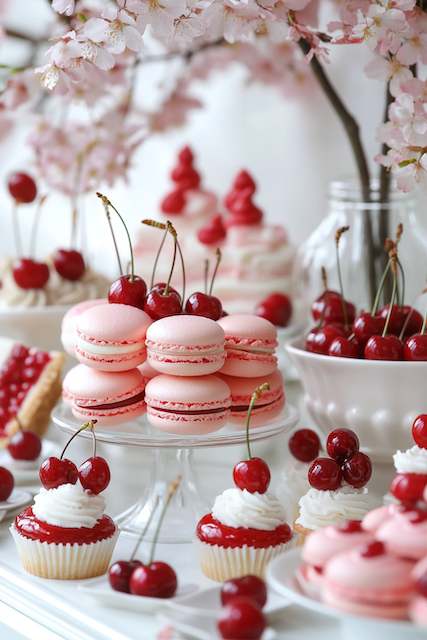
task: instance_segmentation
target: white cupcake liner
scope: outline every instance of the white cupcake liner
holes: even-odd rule
[[[43,578],[67,580],[85,579],[102,575],[107,571],[116,542],[119,534],[118,529],[112,537],[88,544],[58,544],[29,539],[20,534],[12,524],[10,531],[17,548],[23,568],[29,573]]]
[[[201,568],[204,574],[211,579],[219,582],[223,582],[230,579],[250,574],[264,578],[267,565],[273,558],[287,550],[293,546],[293,541],[263,548],[257,548],[246,545],[236,548],[224,547],[217,545],[213,545],[197,540]]]

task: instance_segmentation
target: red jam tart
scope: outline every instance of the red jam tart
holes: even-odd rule
[[[247,545],[256,548],[263,548],[287,543],[292,537],[292,531],[288,524],[285,523],[280,525],[271,531],[240,527],[238,528],[227,526],[215,519],[211,513],[209,513],[201,518],[197,526],[196,532],[199,540],[207,544],[230,548],[235,548]]]
[[[97,542],[112,537],[116,531],[116,527],[112,519],[108,516],[104,515],[98,521],[94,527],[90,528],[85,527],[73,528],[68,528],[52,525],[37,519],[33,513],[32,507],[28,507],[15,518],[15,526],[18,532],[24,537],[42,542],[61,544],[88,544]]]
[[[0,438],[9,436],[18,429],[18,421],[23,427],[36,431],[39,435],[43,435],[48,425],[51,411],[61,394],[61,373],[63,362],[63,354],[56,352],[49,352],[27,347],[8,338],[0,337]]]

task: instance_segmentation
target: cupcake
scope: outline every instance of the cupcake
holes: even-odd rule
[[[327,439],[327,451],[330,457],[316,458],[308,470],[309,491],[299,500],[299,515],[294,524],[294,530],[298,535],[298,543],[303,544],[307,536],[313,531],[329,525],[335,525],[345,520],[361,520],[372,506],[366,486],[372,474],[372,467],[369,457],[359,451],[359,441],[355,433],[347,429],[338,429],[331,432]]]
[[[264,460],[252,457],[249,442],[249,426],[252,407],[263,392],[268,390],[268,384],[260,386],[254,391],[248,413],[247,429],[248,459],[240,462],[234,467],[233,476],[235,487],[226,490],[216,498],[211,512],[202,517],[197,526],[196,533],[202,571],[207,577],[220,582],[241,576],[251,574],[263,577],[269,561],[289,547],[292,537],[291,529],[285,520],[285,512],[281,503],[268,489],[270,481],[270,471]]]
[[[105,507],[105,498],[100,494],[108,485],[110,477],[108,465],[104,459],[94,455],[83,463],[78,470],[74,463],[64,458],[62,453],[61,458],[51,457],[44,461],[40,469],[40,478],[44,486],[34,498],[34,503],[17,516],[10,529],[23,567],[28,573],[44,578],[65,580],[91,578],[104,574],[107,570],[118,535],[118,530],[112,519],[104,513]]]
[[[422,500],[424,490],[427,486],[427,415],[419,415],[415,420],[412,427],[412,436],[415,443],[412,447],[404,451],[398,450],[393,458],[396,471],[396,475],[391,485],[390,490],[391,495],[397,500],[407,505],[416,505],[418,501]]]

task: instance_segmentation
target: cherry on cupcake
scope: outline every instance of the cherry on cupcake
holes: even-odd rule
[[[338,489],[342,483],[342,473],[340,465],[333,459],[323,457],[325,458],[317,458],[311,465],[308,472],[308,480],[310,485],[317,490],[330,490],[332,491]]]
[[[223,609],[218,619],[217,626],[222,638],[226,640],[260,640],[263,633],[266,627],[266,620],[264,614],[254,601],[248,598],[242,597],[234,599],[227,605]]]
[[[216,262],[210,284],[208,289],[208,282],[209,260],[206,260],[205,265],[205,293],[201,292],[196,292],[190,295],[185,305],[185,312],[188,314],[201,316],[209,318],[215,321],[219,320],[222,316],[222,304],[220,300],[212,294],[214,283],[221,260],[221,252],[219,248],[216,249]]]
[[[288,325],[292,315],[292,304],[288,295],[277,292],[273,292],[262,301],[256,308],[255,314],[266,319],[276,326],[281,327],[285,327]]]
[[[355,488],[362,488],[368,483],[372,475],[372,466],[370,458],[362,452],[358,451],[346,460],[342,466],[343,479],[349,484]]]
[[[427,474],[405,473],[398,473],[393,480],[390,487],[390,492],[394,497],[405,505],[413,505],[423,499],[423,492],[427,485]]]
[[[234,466],[233,473],[233,479],[236,486],[251,493],[265,493],[270,483],[271,476],[269,468],[266,462],[262,459],[258,457],[252,457],[251,452],[249,431],[251,415],[256,402],[264,392],[270,389],[269,383],[264,383],[256,388],[253,393],[249,404],[246,421],[246,439],[248,455],[248,459],[239,462]]]
[[[290,451],[295,458],[300,461],[306,463],[311,462],[318,457],[321,445],[319,437],[315,431],[305,428],[296,431],[289,440],[288,445]]]
[[[213,245],[219,245],[226,237],[227,232],[221,215],[217,214],[203,227],[197,232],[198,239],[202,244],[210,246]]]
[[[335,460],[340,464],[344,463],[349,458],[359,451],[359,438],[352,430],[343,428],[344,429],[337,429],[330,432],[327,438],[326,447],[329,456]]]
[[[30,289],[43,289],[49,280],[49,268],[47,264],[43,262],[39,262],[30,258],[21,258],[13,265],[12,270],[13,277],[16,283],[20,288],[25,290]]]
[[[220,596],[222,605],[226,606],[236,598],[240,597],[244,597],[249,599],[256,603],[261,609],[264,607],[267,601],[267,590],[265,582],[260,577],[253,575],[244,576],[228,580],[222,584]]]
[[[145,281],[139,276],[135,274],[133,249],[130,234],[126,224],[123,218],[117,209],[105,195],[97,192],[97,196],[101,199],[105,212],[112,236],[120,274],[119,278],[111,284],[108,296],[109,303],[114,304],[124,304],[138,308],[143,310],[145,302],[145,297],[147,289]],[[125,231],[127,237],[130,255],[130,274],[124,274],[114,232],[111,224],[110,213],[110,208],[114,211],[118,217]]]
[[[40,456],[42,445],[40,437],[35,433],[29,430],[23,430],[19,421],[18,423],[19,428],[17,432],[12,435],[8,442],[7,449],[11,457],[16,460],[34,461]]]
[[[37,196],[37,187],[35,181],[29,174],[22,172],[13,172],[8,179],[7,186],[10,194],[17,204],[28,204],[33,202]]]
[[[78,281],[83,276],[86,267],[83,255],[78,251],[74,249],[68,249],[60,248],[53,254],[53,263],[56,271],[63,279],[71,281]]]
[[[109,466],[106,460],[102,457],[96,455],[96,439],[94,427],[95,421],[93,421],[91,429],[93,440],[93,449],[92,456],[82,463],[78,470],[78,476],[81,484],[84,489],[89,491],[93,494],[97,495],[106,489],[109,484],[111,476]]]
[[[180,483],[181,478],[179,477],[170,484],[163,508],[160,514],[152,544],[149,561],[139,566],[132,572],[130,580],[130,592],[135,595],[159,598],[170,598],[175,595],[178,585],[177,575],[174,570],[169,564],[159,561],[154,561],[155,550],[157,542],[164,516],[170,502]]]
[[[415,443],[421,448],[427,449],[427,414],[420,414],[414,421],[412,427],[412,436]]]

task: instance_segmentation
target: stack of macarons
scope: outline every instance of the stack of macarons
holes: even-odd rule
[[[126,422],[139,416],[145,412],[145,385],[148,375],[137,368],[146,361],[146,350],[145,341],[147,329],[153,320],[143,311],[133,306],[104,303],[91,304],[88,308],[79,309],[69,318],[71,325],[69,332],[63,330],[67,338],[68,352],[74,354],[81,364],[70,370],[63,382],[63,398],[71,407],[73,414],[81,421],[95,420],[104,425],[112,425]]]

